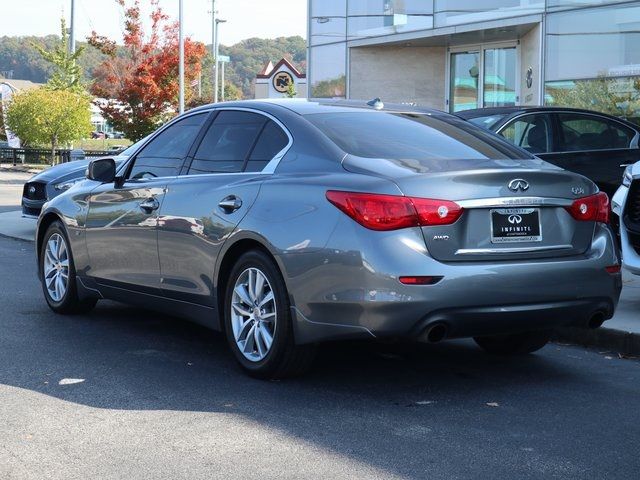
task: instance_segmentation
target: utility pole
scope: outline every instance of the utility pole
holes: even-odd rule
[[[225,63],[227,62],[222,62],[221,65],[221,99],[224,103],[225,99]]]
[[[75,40],[75,0],[71,0],[70,23],[70,29],[69,48],[71,54],[75,53],[76,49]]]
[[[225,20],[217,18],[215,20],[214,52],[215,73],[216,72],[214,84],[214,103],[218,103],[219,76],[218,73],[218,69],[219,61],[218,63],[219,51],[219,24],[227,22]]]
[[[183,4],[183,0],[179,0],[179,112],[180,114],[184,113],[184,52],[184,25]]]

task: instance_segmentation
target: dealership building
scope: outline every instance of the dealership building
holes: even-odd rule
[[[624,2],[608,0],[309,0],[308,37],[308,68],[309,96],[366,99],[377,97],[389,102],[410,102],[453,112],[471,108],[518,105],[561,104],[586,108],[597,102],[615,104],[621,115],[640,118],[640,1]]]

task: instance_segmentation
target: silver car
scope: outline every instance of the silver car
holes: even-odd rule
[[[621,289],[620,263],[608,223],[609,200],[590,180],[548,164],[467,121],[438,111],[344,101],[277,100],[224,103],[193,109],[155,132],[116,174],[113,160],[101,159],[90,163],[87,180],[46,204],[38,222],[37,251],[44,298],[56,313],[86,312],[104,297],[183,316],[224,333],[239,364],[254,377],[271,378],[298,374],[310,366],[318,342],[339,339],[395,339],[431,342],[472,336],[485,351],[498,354],[530,353],[546,345],[554,326],[598,327],[613,315]]]
[[[618,189],[612,200],[612,209],[614,213],[620,217],[620,241],[622,253],[623,265],[633,274],[640,275],[640,161],[634,164],[627,166],[624,172],[622,184]]]

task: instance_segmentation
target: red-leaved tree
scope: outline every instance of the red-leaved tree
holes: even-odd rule
[[[151,0],[151,24],[149,34],[144,33],[139,1],[115,0],[122,8],[125,20],[123,46],[118,46],[115,41],[94,32],[88,39],[89,43],[109,57],[94,71],[94,81],[91,87],[92,94],[103,99],[97,102],[104,117],[118,130],[122,131],[130,140],[137,140],[147,135],[175,114],[178,108],[179,86],[179,60],[178,37],[179,26],[177,22],[172,22],[160,7],[157,0]],[[185,95],[187,102],[193,94],[190,84],[200,75],[202,59],[206,54],[205,45],[185,37]]]

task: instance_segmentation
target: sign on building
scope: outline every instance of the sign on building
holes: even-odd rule
[[[280,98],[285,97],[290,90],[290,85],[293,84],[293,88],[296,93],[295,98],[307,98],[307,82],[306,75],[302,73],[288,60],[283,58],[274,66],[270,60],[256,76],[255,83],[255,99],[268,98]]]

